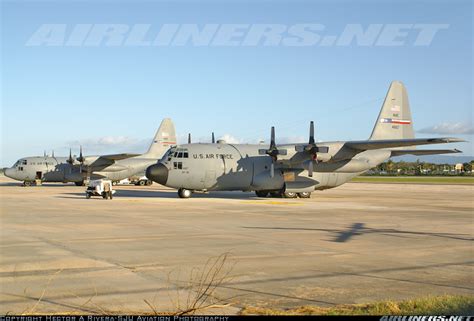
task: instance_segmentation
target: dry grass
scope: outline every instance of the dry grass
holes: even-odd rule
[[[441,296],[431,296],[398,302],[392,301],[384,301],[366,304],[342,305],[327,308],[314,306],[304,306],[285,310],[277,309],[254,307],[246,307],[241,312],[242,315],[474,315],[474,296],[447,295]]]
[[[202,268],[192,268],[186,280],[182,281],[178,270],[177,277],[173,277],[173,272],[168,275],[168,283],[173,285],[176,290],[175,296],[171,300],[175,306],[175,311],[170,314],[178,315],[193,315],[197,313],[204,313],[210,309],[221,309],[230,306],[230,301],[235,297],[221,297],[216,294],[217,290],[222,284],[231,280],[230,275],[234,264],[228,263],[229,253],[225,253],[218,256],[209,258]],[[155,306],[150,302],[145,300],[145,302],[155,314],[160,314]]]

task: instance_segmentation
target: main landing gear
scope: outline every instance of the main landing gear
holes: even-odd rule
[[[257,197],[265,197],[269,196],[275,198],[298,198],[296,197],[303,198],[310,198],[311,196],[311,192],[299,192],[301,193],[292,192],[272,191],[273,192],[265,191],[255,191]]]

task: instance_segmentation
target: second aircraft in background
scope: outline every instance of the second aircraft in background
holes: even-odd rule
[[[93,156],[82,156],[82,149],[79,157],[74,158],[70,152],[69,157],[42,156],[21,158],[10,168],[5,168],[3,173],[7,176],[16,180],[23,181],[25,185],[30,185],[39,179],[42,182],[73,182],[77,185],[83,185],[84,181],[90,179],[98,179],[105,178],[114,181],[118,181],[144,172],[148,166],[156,163],[170,146],[176,145],[176,134],[174,125],[171,119],[165,118],[162,122],[153,139],[148,150],[143,154],[132,154],[128,153]]]

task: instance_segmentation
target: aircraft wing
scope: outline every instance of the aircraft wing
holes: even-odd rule
[[[104,155],[100,156],[89,164],[86,165],[92,170],[90,171],[98,171],[103,169],[115,163],[115,161],[121,160],[137,156],[141,155],[140,154],[136,154],[122,153],[123,154],[118,154]]]
[[[433,144],[463,142],[464,140],[459,139],[455,138],[421,138],[415,139],[397,139],[377,140],[355,141],[349,141],[344,144],[344,146],[358,151],[372,150],[390,148],[411,146]]]
[[[443,150],[393,150],[391,151],[391,155],[392,157],[410,154],[411,155],[434,155],[438,154],[457,153],[461,153],[461,151],[457,149],[453,149],[449,150],[450,149],[447,149]]]
[[[117,154],[105,155],[98,157],[100,158],[109,160],[113,161],[125,159],[138,156],[141,154],[122,153],[121,154]]]

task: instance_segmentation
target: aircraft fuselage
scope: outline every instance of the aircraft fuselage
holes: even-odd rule
[[[314,172],[312,177],[308,176],[307,163],[314,160],[295,160],[298,166],[293,167],[276,162],[273,178],[270,171],[272,160],[268,155],[260,155],[258,150],[264,147],[260,145],[219,143],[215,144],[189,144],[171,148],[160,161],[157,165],[151,166],[147,171],[148,178],[166,186],[181,189],[212,191],[223,190],[237,190],[250,191],[268,190],[268,191],[285,189],[286,191],[307,192],[339,186],[352,178],[384,161],[390,157],[390,152],[381,150],[364,152],[351,159],[334,159],[344,142],[323,143],[329,147],[329,152],[324,161],[314,163]],[[295,156],[294,145],[279,145],[279,149],[287,149],[288,154],[277,159],[291,160]]]

